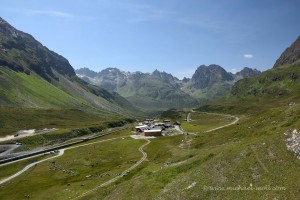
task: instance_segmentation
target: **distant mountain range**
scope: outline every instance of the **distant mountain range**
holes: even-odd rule
[[[116,68],[109,68],[105,69],[98,73],[92,71],[86,68],[76,70],[77,75],[84,80],[89,82],[95,85],[103,87],[107,89],[112,90],[118,93],[122,96],[126,98],[132,103],[137,106],[145,110],[159,110],[171,108],[177,108],[192,107],[198,104],[197,100],[181,90],[181,81],[174,77],[170,74],[156,70],[152,73],[148,73],[136,72],[132,73],[128,72],[124,72]]]
[[[193,107],[199,104],[199,102],[205,102],[216,98],[229,91],[234,83],[241,79],[257,76],[262,72],[255,69],[247,68],[247,67],[235,74],[230,73],[218,65],[208,65],[210,66],[201,65],[197,69],[191,79],[187,78],[180,80],[168,73],[157,70],[151,73],[133,72],[125,72],[115,68],[108,68],[99,72],[95,72],[87,68],[83,68],[76,70],[77,76],[90,83],[116,92],[127,99],[135,105],[143,109],[157,109],[180,108]]]
[[[48,108],[79,109],[86,112],[91,112],[100,111],[112,113],[127,113],[127,110],[135,110],[134,106],[118,94],[99,87],[93,86],[83,81],[77,77],[73,68],[65,58],[50,50],[37,41],[30,35],[14,28],[0,17],[0,105],[7,106],[33,108],[39,108],[43,109]]]

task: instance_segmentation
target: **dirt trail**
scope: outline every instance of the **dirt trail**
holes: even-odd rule
[[[230,126],[237,123],[239,120],[239,118],[238,117],[226,114],[215,113],[203,112],[198,112],[201,113],[212,115],[215,115],[227,117],[232,117],[236,119],[232,122],[226,125],[225,125],[215,128],[205,131],[204,131],[205,133],[214,131],[220,129],[224,128],[225,127]],[[190,118],[190,114],[192,113],[188,113],[188,117]],[[182,129],[181,132],[184,132]],[[191,111],[194,112],[196,111]]]
[[[239,118],[235,116],[225,115],[223,116],[228,116],[236,118],[234,119],[236,120],[231,123],[226,125],[225,125],[212,129],[211,129],[207,131],[205,131],[205,133],[214,131],[220,129],[224,128],[225,127],[230,126],[237,123],[239,120]]]
[[[230,126],[237,123],[239,120],[239,118],[235,116],[225,114],[213,113],[203,112],[199,112],[202,113],[214,115],[224,116],[227,117],[232,117],[236,119],[232,122],[226,125],[225,125],[215,128],[205,131],[204,132],[206,133],[221,129],[225,127]],[[190,160],[193,160],[193,158],[188,158],[190,159],[185,160],[175,163],[168,164],[167,167],[172,167],[180,165],[185,163]],[[180,130],[183,134],[185,133],[184,130],[183,131],[181,127]],[[191,114],[190,112],[188,116],[190,117],[190,113]],[[194,112],[196,111],[191,111]]]
[[[128,169],[123,172],[118,176],[114,177],[116,178],[111,179],[108,181],[92,189],[87,191],[79,196],[73,199],[78,199],[83,197],[87,195],[89,193],[95,191],[100,188],[103,187],[104,187],[116,181],[120,178],[124,176],[137,167],[143,162],[145,161],[147,157],[147,153],[145,152],[144,152],[143,148],[148,145],[151,141],[147,139],[144,139],[148,142],[139,147],[139,149],[138,149],[142,154],[143,155],[141,159],[136,163]]]

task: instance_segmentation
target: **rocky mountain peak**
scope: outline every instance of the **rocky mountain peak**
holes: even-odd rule
[[[300,60],[300,36],[298,36],[298,37],[294,43],[283,52],[279,58],[275,63],[273,67],[274,68],[276,68],[287,64],[291,64],[295,63],[295,62]]]
[[[156,69],[151,73],[154,74],[160,74],[161,72],[157,69]]]
[[[214,64],[209,66],[203,65],[199,66],[194,74],[191,79],[192,85],[197,89],[202,89],[207,87],[217,82],[221,82],[233,80],[233,76],[220,66]]]
[[[250,68],[248,67],[243,68],[240,72],[238,72],[235,74],[238,75],[242,76],[242,78],[246,78],[253,77],[260,75],[261,73],[259,70]]]
[[[87,77],[94,78],[99,74],[93,71],[88,68],[84,67],[85,68],[81,68],[76,70],[76,74],[81,76],[82,77]]]
[[[151,75],[154,77],[164,81],[174,81],[179,80],[171,74],[167,73],[163,71],[164,72],[160,72],[160,71],[156,69],[157,70],[153,71]]]
[[[100,74],[103,73],[117,74],[121,74],[121,72],[118,68],[114,68],[111,67],[107,68],[101,71]]]
[[[119,70],[121,69],[115,68],[109,67],[111,68],[107,68],[98,73],[99,78],[100,77],[104,77],[112,79],[123,79],[129,75],[130,75],[130,73]]]

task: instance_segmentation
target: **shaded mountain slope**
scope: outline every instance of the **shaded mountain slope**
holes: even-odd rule
[[[273,68],[276,68],[281,66],[296,63],[294,62],[300,63],[299,58],[300,60],[300,37],[299,35],[295,42],[294,41],[292,45],[285,50],[277,60],[274,65]]]
[[[87,123],[91,119],[98,118],[100,123],[104,116],[115,116],[114,119],[120,119],[120,116],[133,116],[133,112],[138,113],[139,111],[128,101],[115,92],[109,91],[103,88],[91,85],[82,80],[77,77],[73,68],[65,58],[50,50],[37,41],[30,35],[16,29],[0,18],[0,114],[1,124],[0,129],[6,126],[4,123],[13,120],[10,116],[8,108],[16,108],[21,115],[23,113],[22,108],[28,110],[33,109],[36,111],[31,114],[37,114],[39,109],[44,111],[53,109],[62,111],[60,115],[65,115],[72,116],[67,113],[71,110],[78,110]],[[32,123],[28,117],[23,119],[27,123],[19,122],[29,128]],[[62,116],[61,121],[65,121]],[[48,118],[44,114],[43,117]]]
[[[21,106],[44,107],[63,106],[79,108],[91,108],[102,109],[113,112],[121,111],[127,109],[134,109],[134,107],[126,100],[117,94],[98,87],[92,86],[77,78],[73,68],[65,58],[50,50],[37,41],[29,34],[19,31],[0,18],[0,62],[2,74],[1,75],[1,87],[5,92],[2,96],[1,101],[7,105]]]
[[[49,81],[52,79],[57,79],[57,77],[53,74],[53,70],[57,71],[61,75],[70,77],[75,75],[74,69],[65,58],[50,50],[37,41],[30,35],[16,29],[9,24],[0,17],[0,49],[1,47],[0,56],[0,63],[2,66],[6,66],[15,71],[30,73],[30,69],[35,72],[45,79]]]

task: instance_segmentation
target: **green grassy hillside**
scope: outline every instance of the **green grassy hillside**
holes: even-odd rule
[[[112,114],[98,112],[98,114],[91,114],[75,109],[52,109],[30,108],[20,108],[1,106],[0,109],[0,136],[11,134],[20,130],[34,129],[47,128],[70,128],[74,129],[78,128],[95,126],[108,121],[116,121],[122,118]]]
[[[75,98],[51,84],[34,73],[28,75],[24,73],[18,72],[13,71],[3,67],[0,70],[0,78],[1,104],[8,106],[36,107],[50,108],[67,107],[77,106],[81,104],[80,100]]]
[[[0,135],[11,134],[19,130],[38,128],[51,128],[49,127],[63,128],[67,127],[72,128],[89,127],[97,123],[98,125],[107,121],[116,121],[122,118],[119,113],[123,114],[128,113],[127,118],[131,116],[127,109],[135,110],[132,105],[118,95],[113,95],[105,90],[98,89],[88,85],[80,80],[74,82],[61,78],[64,82],[61,87],[57,87],[34,73],[28,74],[20,72],[16,72],[7,68],[3,67],[0,70],[0,120]]]
[[[22,127],[31,128],[49,126],[45,121],[52,121],[54,126],[63,126],[63,123],[72,127],[71,122],[80,124],[80,117],[82,117],[87,124],[93,124],[94,121],[99,120],[99,122],[112,118],[119,119],[121,115],[124,118],[132,117],[134,112],[138,116],[140,113],[132,104],[115,92],[111,92],[99,87],[93,86],[83,81],[77,77],[73,68],[65,58],[50,50],[37,41],[30,35],[14,28],[0,17],[0,111],[0,133],[4,134],[17,130]],[[19,118],[19,121],[14,120]]]
[[[295,64],[291,65],[268,70],[259,76],[254,78],[241,80],[234,85],[230,93],[215,101],[209,103],[200,107],[199,110],[204,111],[226,112],[229,113],[258,113],[262,111],[274,108],[278,106],[285,106],[291,104],[298,104],[300,99],[300,64]]]
[[[52,83],[50,83],[35,73],[28,74],[20,72],[16,72],[5,67],[0,68],[0,89],[1,93],[0,104],[8,106],[37,107],[46,108],[75,108],[84,109],[93,108],[100,110],[105,110],[115,112],[119,110],[125,112],[126,109],[131,110],[135,110],[135,108],[126,100],[117,94],[88,84],[78,78],[74,77],[74,79],[68,79],[58,74],[59,80]],[[121,107],[125,107],[123,111]]]

